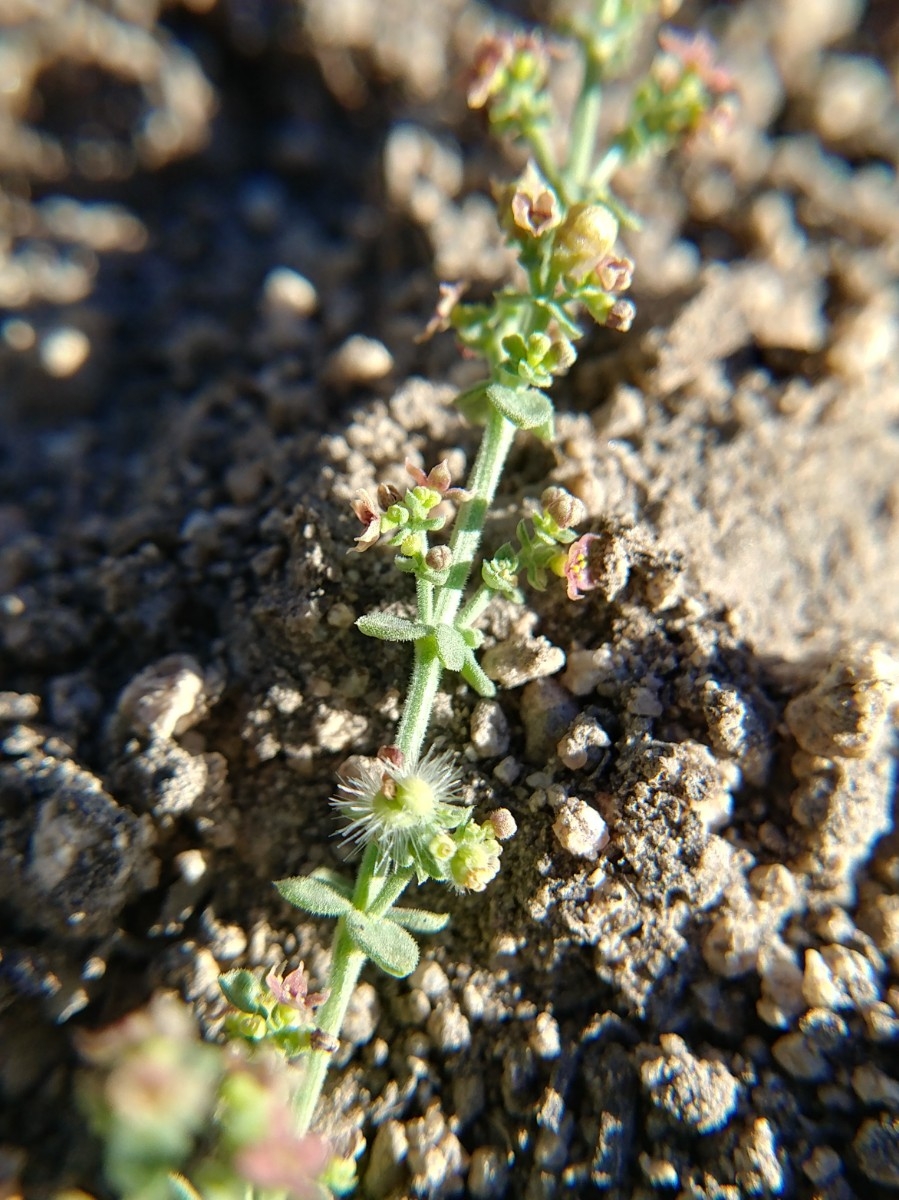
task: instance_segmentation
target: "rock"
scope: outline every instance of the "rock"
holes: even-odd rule
[[[473,1200],[496,1200],[505,1194],[508,1171],[507,1156],[493,1146],[479,1146],[472,1153],[467,1180],[468,1191]]]
[[[871,1181],[889,1188],[899,1188],[899,1117],[883,1113],[879,1117],[866,1119],[859,1128],[853,1143],[853,1149],[861,1172]]]
[[[143,737],[169,739],[186,731],[198,723],[207,714],[207,687],[202,669],[193,657],[186,655],[171,655],[146,668],[133,678],[120,695],[116,713],[116,721],[123,733],[131,731]]]
[[[556,749],[561,762],[570,770],[579,770],[585,768],[594,768],[602,762],[607,755],[611,740],[596,718],[586,713],[581,713],[576,719],[565,735],[559,742]]]
[[[597,811],[581,800],[575,798],[566,802],[560,809],[553,824],[553,831],[560,845],[570,854],[590,860],[595,860],[599,857],[600,851],[609,843],[609,832],[605,821]]]
[[[481,700],[477,702],[472,713],[470,724],[471,741],[480,758],[497,757],[505,754],[509,746],[509,728],[507,720],[500,704],[494,700]]]
[[[740,1084],[722,1062],[701,1059],[694,1055],[682,1038],[672,1033],[660,1036],[661,1054],[653,1054],[651,1048],[646,1048],[640,1070],[641,1085],[646,1096],[659,1112],[664,1114],[670,1124],[702,1135],[724,1128],[735,1111],[740,1097]]]
[[[389,351],[380,341],[360,335],[352,335],[332,354],[325,367],[325,378],[337,386],[343,388],[371,385],[385,378],[393,369],[394,361]]]
[[[487,675],[506,689],[517,687],[532,681],[553,675],[565,666],[565,654],[561,649],[553,645],[544,637],[534,637],[522,634],[514,636],[489,648],[484,652],[482,665]]]
[[[378,1129],[373,1141],[368,1162],[363,1179],[363,1193],[372,1200],[382,1200],[393,1193],[401,1186],[406,1175],[405,1162],[409,1144],[402,1121],[387,1120]]]
[[[156,884],[158,864],[152,850],[155,841],[151,824],[118,804],[94,775],[70,760],[54,757],[39,749],[0,769],[0,785],[7,795],[9,808],[0,849],[0,897],[15,901],[17,909],[28,912],[31,924],[71,939],[105,936],[116,928],[125,905]],[[22,804],[16,813],[15,798]]]
[[[544,764],[549,761],[561,736],[571,724],[577,713],[576,705],[570,694],[560,685],[549,679],[539,679],[527,684],[522,695],[521,715],[525,730],[525,758],[532,763]]]
[[[265,306],[273,313],[303,318],[314,314],[318,306],[318,298],[314,285],[298,272],[286,267],[278,267],[270,271],[263,284],[263,298]]]
[[[787,706],[785,715],[788,726],[799,744],[808,754],[831,759],[837,757],[861,758],[869,756],[887,726],[891,705],[895,701],[899,679],[899,664],[879,647],[870,647],[859,653],[847,653],[836,660],[814,687],[793,699]]]

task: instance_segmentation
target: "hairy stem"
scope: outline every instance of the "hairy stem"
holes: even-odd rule
[[[396,744],[408,762],[412,762],[418,757],[424,740],[442,673],[442,666],[435,650],[428,641],[416,642],[412,674],[396,739]]]
[[[317,1022],[320,1030],[335,1037],[339,1035],[347,1008],[366,957],[353,943],[346,930],[344,918],[339,918],[335,932],[329,981],[329,997],[317,1014]],[[308,1132],[320,1098],[331,1056],[328,1051],[316,1050],[309,1053],[304,1060],[305,1070],[302,1087],[298,1095],[296,1110],[297,1129],[300,1134]]]
[[[481,584],[462,608],[456,622],[457,628],[469,628],[473,626],[478,618],[489,605],[495,592],[485,584]]]
[[[347,1008],[366,958],[362,951],[358,950],[346,931],[345,920],[340,917],[335,930],[328,984],[329,996],[317,1015],[317,1024],[320,1031],[335,1037],[339,1036]],[[366,848],[358,873],[353,898],[354,907],[362,911],[386,912],[396,901],[411,878],[412,871],[399,871],[384,875],[378,872],[379,847],[371,842]],[[329,1065],[330,1052],[315,1050],[305,1058],[306,1068],[302,1088],[297,1099],[296,1114],[298,1131],[303,1134],[309,1129],[319,1101]]]
[[[447,582],[434,588],[434,602],[426,618],[422,611],[422,596],[419,592],[419,616],[428,623],[453,624],[480,544],[487,513],[496,491],[515,432],[515,426],[491,406],[481,445],[467,485],[471,497],[461,505],[455,521],[450,544],[452,559]],[[410,763],[420,755],[442,673],[442,666],[430,640],[416,642],[412,675],[395,743]]]
[[[584,46],[584,75],[580,93],[574,112],[567,170],[566,175],[574,187],[583,190],[588,181],[598,133],[602,95],[600,66],[589,47]]]
[[[439,589],[435,609],[436,619],[447,624],[453,623],[482,537],[486,516],[495,494],[517,428],[491,405],[481,445],[467,487],[472,496],[461,506],[454,525],[450,545],[453,558],[447,582]]]

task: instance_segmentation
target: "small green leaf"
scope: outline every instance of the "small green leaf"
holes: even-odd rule
[[[551,402],[545,394],[533,388],[512,389],[501,384],[493,383],[486,388],[487,398],[493,407],[520,429],[544,429],[552,419],[553,411]]]
[[[475,657],[473,651],[467,648],[466,657],[460,671],[463,678],[481,697],[490,698],[496,695],[496,688],[494,684],[485,673]]]
[[[353,884],[337,872],[325,867],[320,867],[311,872],[310,877],[324,882],[340,895],[349,900],[353,899]]]
[[[314,916],[325,917],[339,917],[348,911],[352,906],[349,899],[323,879],[312,876],[294,877],[276,881],[275,885],[281,895],[291,904]]]
[[[230,971],[218,977],[219,986],[229,1002],[241,1012],[250,1015],[266,1015],[268,1010],[264,1002],[265,992],[259,980],[249,970],[242,969]]]
[[[411,933],[420,934],[427,934],[440,932],[447,927],[450,921],[450,914],[442,914],[414,908],[394,908],[387,914],[387,918]]]
[[[489,407],[484,384],[480,383],[455,397],[454,403],[466,420],[472,425],[481,426],[486,423]]]
[[[462,668],[468,648],[462,633],[451,626],[442,624],[434,627],[433,631],[436,644],[438,657],[445,668],[449,670],[458,671]]]
[[[395,642],[415,641],[428,634],[428,627],[421,623],[408,620],[395,615],[381,612],[373,612],[360,617],[356,622],[357,627],[366,635],[384,640]]]
[[[395,922],[384,918],[373,919],[364,913],[354,909],[347,914],[345,919],[347,932],[357,948],[361,951],[386,973],[397,978],[404,978],[413,972],[419,960],[419,948],[413,937]]]
[[[519,558],[510,543],[505,543],[496,553],[493,559],[484,561],[481,570],[482,579],[486,586],[515,602],[522,603],[525,598],[517,585],[517,574],[519,567]]]

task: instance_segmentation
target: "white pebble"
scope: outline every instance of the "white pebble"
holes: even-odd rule
[[[573,799],[560,810],[553,825],[553,831],[562,848],[575,856],[596,860],[601,850],[609,843],[609,832],[605,821],[597,811],[581,800]]]
[[[40,347],[40,359],[47,373],[56,378],[65,378],[75,374],[85,363],[90,354],[91,348],[90,342],[86,334],[80,330],[70,327],[61,327],[48,334],[42,341]]]
[[[314,285],[303,275],[287,267],[278,267],[269,272],[264,282],[263,293],[265,306],[271,311],[302,317],[312,316],[318,306],[318,297]]]
[[[389,351],[380,341],[360,335],[353,335],[343,343],[331,357],[326,368],[326,375],[333,383],[344,386],[373,383],[387,376],[393,368],[393,358]]]

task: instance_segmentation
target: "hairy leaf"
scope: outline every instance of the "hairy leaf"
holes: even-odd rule
[[[327,917],[339,917],[348,911],[352,906],[349,899],[323,879],[312,876],[285,878],[274,883],[281,895],[291,904],[314,916]]]
[[[419,948],[413,937],[396,923],[386,918],[373,918],[355,909],[346,914],[346,929],[355,946],[386,973],[397,978],[404,978],[413,972],[419,960]]]
[[[472,650],[467,648],[467,653],[460,672],[467,683],[482,697],[490,698],[496,695],[496,688],[476,659]]]
[[[421,623],[408,620],[395,615],[381,612],[373,612],[360,617],[356,622],[357,627],[366,635],[388,641],[399,642],[415,641],[428,634],[428,627]]]
[[[341,874],[326,867],[318,867],[308,877],[324,882],[340,895],[348,900],[352,899],[354,888],[350,881],[344,878]]]
[[[447,927],[450,921],[450,914],[442,914],[414,908],[394,908],[387,914],[387,918],[411,933],[422,934],[438,933]]]
[[[438,656],[443,666],[450,670],[458,671],[462,668],[468,649],[465,639],[460,631],[449,625],[438,625],[433,630],[436,643]]]
[[[520,429],[544,429],[552,419],[553,411],[551,402],[544,393],[532,388],[513,389],[493,382],[486,389],[488,399],[494,408]]]
[[[252,1015],[265,1015],[267,1009],[264,1002],[265,992],[257,977],[248,970],[240,969],[231,971],[219,976],[219,986],[230,1003],[241,1012]]]

